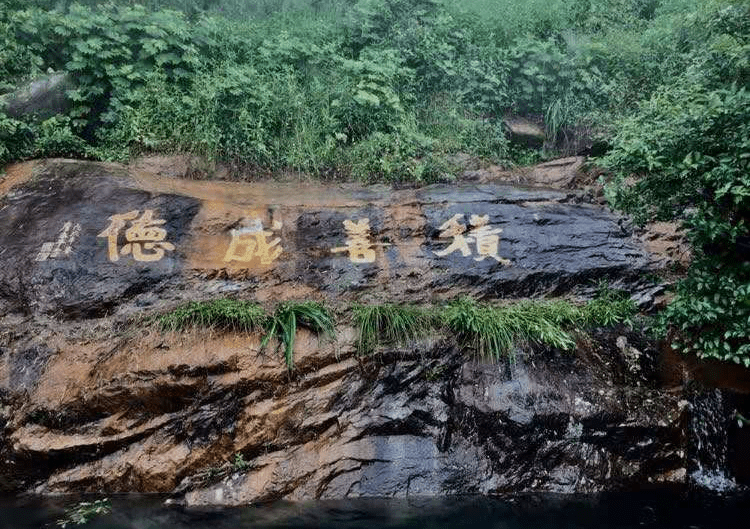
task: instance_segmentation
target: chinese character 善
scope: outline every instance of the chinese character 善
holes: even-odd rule
[[[348,252],[351,263],[371,263],[375,262],[376,254],[369,240],[370,227],[368,217],[355,222],[348,220],[343,222],[347,235],[346,246],[331,249],[331,253]]]

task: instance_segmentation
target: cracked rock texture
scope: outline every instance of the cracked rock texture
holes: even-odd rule
[[[625,329],[597,330],[569,353],[518,346],[514,362],[484,363],[457,349],[450,337],[441,336],[365,359],[354,355],[355,331],[342,323],[333,342],[322,342],[302,328],[294,345],[295,371],[287,371],[274,344],[261,351],[259,335],[198,329],[164,335],[147,318],[184,301],[234,296],[270,305],[284,299],[319,299],[344,312],[349,302],[430,302],[468,294],[488,300],[550,294],[588,296],[602,277],[643,299],[655,288],[642,277],[658,263],[608,210],[578,201],[574,193],[548,189],[526,189],[492,183],[399,190],[345,185],[203,182],[162,177],[116,165],[55,160],[8,171],[0,189],[0,383],[0,490],[43,492],[168,492],[192,505],[233,505],[282,498],[295,499],[495,493],[526,491],[593,492],[661,483],[684,484],[691,463],[690,404],[682,392],[680,366],[665,380],[661,357],[652,343]],[[157,261],[143,262],[123,252],[112,262],[104,231],[113,215],[152,209],[173,248]],[[497,259],[460,254],[436,255],[450,244],[441,226],[453,217],[468,225],[473,215],[487,215],[489,225],[502,230]],[[259,220],[284,249],[272,263],[226,261],[232,232]],[[376,263],[351,263],[346,253],[330,252],[346,243],[344,220],[368,219]],[[44,244],[72,238],[69,252],[45,255]],[[712,404],[715,416],[725,409]],[[117,249],[127,242],[120,233]]]

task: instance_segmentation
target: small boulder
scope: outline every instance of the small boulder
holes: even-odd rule
[[[27,115],[36,115],[39,120],[44,120],[56,115],[65,113],[70,107],[71,102],[67,95],[67,91],[74,88],[73,78],[68,73],[59,72],[45,75],[34,80],[5,96],[5,112],[10,118],[18,119]]]
[[[585,157],[576,156],[572,157],[557,159],[534,166],[527,179],[534,184],[557,188],[566,188],[572,185],[574,181],[585,161]]]
[[[528,148],[535,149],[541,148],[545,142],[546,138],[544,127],[528,119],[520,117],[513,117],[503,119],[503,124],[507,135],[511,143],[520,145]]]

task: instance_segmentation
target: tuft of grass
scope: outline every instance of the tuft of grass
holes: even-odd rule
[[[293,369],[293,347],[298,326],[303,326],[318,334],[322,334],[330,338],[335,337],[335,328],[332,315],[324,306],[314,301],[288,302],[279,304],[273,314],[269,314],[259,305],[253,302],[229,299],[220,299],[204,302],[190,302],[158,317],[157,321],[162,331],[180,331],[190,327],[216,328],[244,332],[265,332],[261,345],[261,349],[266,347],[271,338],[276,338],[284,348],[284,358],[289,369]]]
[[[332,315],[322,304],[314,301],[304,301],[302,302],[287,302],[279,304],[267,325],[267,333],[261,343],[261,348],[266,347],[271,338],[275,337],[284,348],[284,356],[287,367],[292,370],[294,366],[293,357],[293,350],[298,324],[305,327],[317,334],[322,334],[332,339],[335,335],[335,327]]]
[[[404,304],[354,305],[352,311],[358,334],[356,344],[357,354],[371,354],[382,344],[403,344],[443,331],[455,336],[459,346],[480,356],[496,360],[510,356],[515,345],[522,342],[542,344],[568,351],[575,346],[574,333],[588,327],[613,325],[629,321],[636,312],[636,307],[626,294],[600,285],[598,297],[581,307],[566,300],[533,301],[526,300],[505,306],[495,306],[463,297],[439,307],[422,307]],[[298,327],[303,326],[315,333],[333,339],[335,335],[335,326],[332,314],[326,307],[315,301],[285,302],[278,305],[273,313],[269,315],[258,303],[227,299],[205,302],[190,302],[158,317],[157,321],[162,330],[178,331],[194,326],[227,329],[243,332],[265,332],[260,349],[266,348],[273,337],[282,348],[286,365],[291,371],[294,367],[293,350]]]
[[[358,338],[356,345],[358,354],[367,354],[372,353],[380,343],[388,343],[403,344],[424,337],[435,330],[434,317],[430,310],[410,305],[385,304],[381,305],[355,305],[353,308],[355,323],[358,329]]]
[[[455,334],[460,346],[474,351],[480,356],[498,359],[506,354],[514,344],[514,330],[497,316],[493,307],[479,304],[471,298],[463,297],[448,304],[441,312],[442,317],[445,327]]]
[[[220,299],[203,302],[192,302],[182,305],[171,311],[158,317],[157,321],[162,330],[169,331],[180,331],[190,327],[201,327],[225,329],[246,332],[256,331],[266,328],[268,316],[263,308],[255,302],[230,299]]]
[[[507,307],[496,307],[485,304],[480,304],[469,298],[462,298],[447,305],[443,311],[444,326],[455,334],[460,345],[473,351],[480,356],[497,360],[511,355],[512,348],[520,342],[532,342],[544,344],[564,350],[570,350],[576,343],[569,331],[565,330],[578,316],[577,307],[565,301],[543,302],[524,301]]]
[[[372,353],[381,343],[395,343],[402,344],[438,332],[447,332],[454,336],[462,349],[473,352],[479,356],[496,360],[511,356],[514,346],[522,342],[542,344],[563,350],[571,350],[575,345],[575,334],[588,327],[597,326],[609,326],[628,321],[637,309],[626,294],[605,288],[600,288],[598,297],[584,305],[580,306],[566,300],[533,301],[526,300],[507,306],[495,306],[463,297],[435,309],[404,305],[384,304],[353,307],[355,321],[359,331],[357,350],[359,354]]]

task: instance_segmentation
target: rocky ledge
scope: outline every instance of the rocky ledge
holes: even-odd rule
[[[712,465],[723,470],[733,449],[727,433],[736,408],[748,401],[685,385],[685,369],[641,336],[626,329],[600,329],[580,338],[573,353],[519,345],[512,362],[488,363],[471,358],[447,335],[364,359],[354,354],[354,330],[342,324],[331,343],[300,330],[294,347],[295,369],[289,372],[272,346],[264,350],[254,334],[197,330],[165,335],[148,318],[187,300],[234,296],[270,304],[287,299],[319,299],[343,313],[350,302],[430,302],[467,294],[486,299],[547,295],[586,296],[600,278],[627,290],[646,305],[660,287],[644,279],[660,265],[609,211],[582,202],[575,192],[521,188],[492,183],[399,190],[377,187],[219,183],[164,178],[113,165],[51,160],[23,173],[10,171],[0,187],[4,194],[0,207],[0,489],[41,493],[163,491],[194,505],[237,504],[278,499],[429,495],[531,491],[592,492],[656,484],[683,484],[699,467],[707,438],[718,447]],[[716,428],[698,430],[707,409]]]

